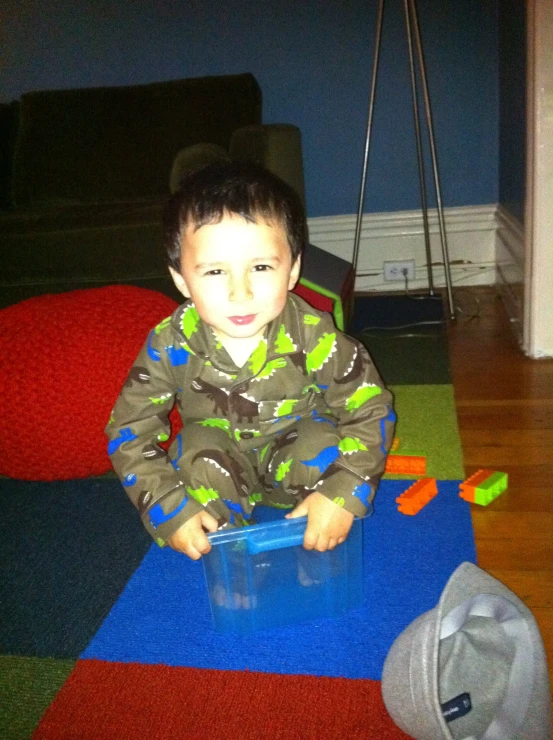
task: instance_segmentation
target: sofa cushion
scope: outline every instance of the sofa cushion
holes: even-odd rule
[[[22,96],[20,103],[20,121],[15,154],[13,180],[14,200],[18,207],[25,204],[131,200],[141,197],[149,198],[167,194],[167,178],[175,155],[184,147],[207,141],[228,149],[232,132],[243,126],[261,123],[261,90],[252,74],[195,78],[132,86],[30,92]]]
[[[169,188],[171,195],[177,190],[183,177],[190,171],[215,162],[227,162],[232,160],[227,150],[215,144],[207,143],[200,143],[185,148],[178,152],[173,162],[169,179]]]
[[[123,282],[132,277],[145,278],[167,274],[165,254],[162,247],[162,213],[168,196],[156,200],[121,203],[83,204],[18,210],[4,215],[0,221],[2,236],[0,247],[0,284],[7,285],[74,280],[104,280],[111,283]]]
[[[0,380],[3,412],[0,416],[0,475],[27,480],[49,480],[77,478],[106,473],[111,468],[104,429],[123,383],[150,329],[173,312],[177,305],[175,301],[155,291],[129,286],[114,285],[32,298],[0,311]]]

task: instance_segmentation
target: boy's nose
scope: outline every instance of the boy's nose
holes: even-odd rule
[[[229,301],[239,303],[253,299],[253,291],[252,293],[250,282],[248,277],[236,277],[230,279],[229,294]]]

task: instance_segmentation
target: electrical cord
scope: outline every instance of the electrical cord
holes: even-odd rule
[[[376,330],[381,331],[393,331],[415,327],[420,326],[440,325],[444,324],[444,320],[431,320],[429,321],[421,321],[395,326],[381,327],[377,326],[373,326],[367,327],[363,329],[363,333],[366,331],[372,331]]]
[[[360,335],[366,337],[379,338],[381,334],[371,334],[371,332],[395,332],[400,330],[423,326],[445,326],[445,318],[438,320],[422,321],[414,322],[397,326],[387,327],[370,326],[363,328]],[[456,296],[455,308],[458,313],[466,317],[467,323],[479,318],[481,313],[481,303],[477,296],[472,295],[476,305],[474,310],[471,314],[459,304],[458,296]],[[408,272],[406,268],[402,268],[402,273],[405,283],[405,295],[409,296],[412,300],[435,300],[442,301],[442,295],[414,295],[409,292],[409,285]],[[436,335],[420,333],[403,333],[401,334],[396,334],[394,338],[429,338],[434,339]]]
[[[456,277],[454,287],[460,287],[464,280],[470,279],[475,276],[481,276],[491,272],[496,272],[496,265],[489,265],[484,267],[466,264],[463,266],[465,274]],[[364,292],[375,292],[381,290],[385,292],[390,289],[390,284],[387,280],[379,283],[375,283],[366,288]],[[360,271],[356,273],[356,278],[376,278],[380,273],[380,271]],[[439,267],[442,263],[433,266]],[[428,296],[422,296],[425,298]]]

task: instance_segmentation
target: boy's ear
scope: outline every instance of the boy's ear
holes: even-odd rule
[[[185,298],[189,298],[191,294],[188,288],[185,280],[181,273],[176,270],[172,267],[168,267],[169,271],[175,285],[179,291]]]
[[[301,257],[299,256],[293,264],[291,269],[288,286],[288,290],[292,290],[295,286],[299,278],[301,270]]]

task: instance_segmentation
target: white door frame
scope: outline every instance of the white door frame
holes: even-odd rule
[[[525,239],[525,269],[523,337],[523,350],[531,357],[542,357],[553,356],[553,51],[553,3],[549,0],[527,0],[527,113]]]

